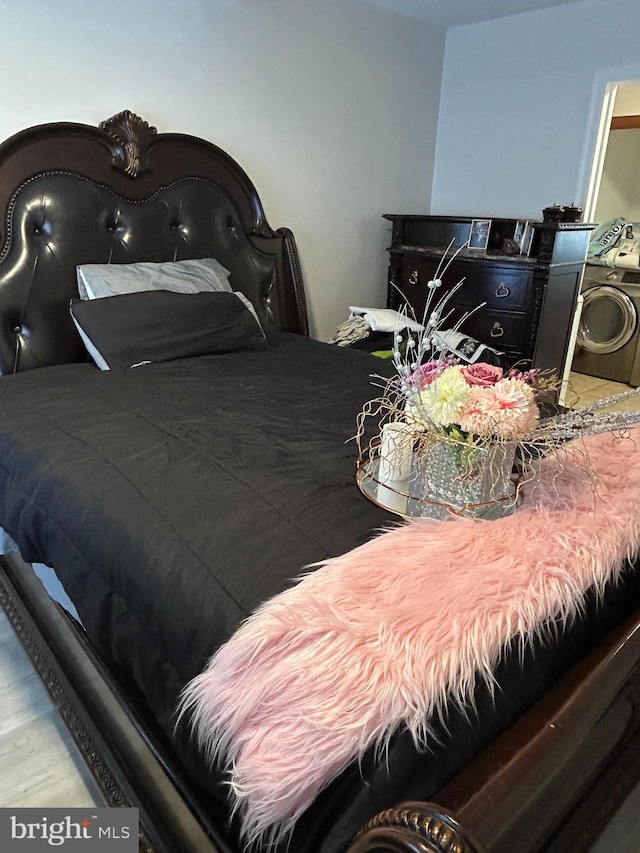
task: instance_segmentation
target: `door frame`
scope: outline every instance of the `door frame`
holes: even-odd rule
[[[594,221],[604,164],[606,154],[618,85],[618,82],[608,82],[605,89],[600,116],[597,129],[591,168],[583,210],[584,221],[589,222]]]

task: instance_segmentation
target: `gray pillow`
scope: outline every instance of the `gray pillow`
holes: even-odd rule
[[[232,288],[228,281],[229,271],[216,260],[211,258],[159,263],[145,262],[126,264],[88,264],[77,267],[78,292],[82,299],[88,300],[137,292],[160,290],[192,294],[203,292],[231,292]]]

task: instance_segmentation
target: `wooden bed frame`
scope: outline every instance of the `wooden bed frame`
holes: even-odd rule
[[[160,134],[140,117],[126,109],[96,127],[73,123],[53,123],[29,128],[0,144],[0,373],[7,373],[87,359],[68,312],[69,300],[77,294],[75,266],[82,262],[168,261],[211,256],[212,248],[241,283],[240,287],[253,304],[264,326],[308,336],[306,302],[295,240],[290,229],[269,227],[257,190],[241,167],[224,151],[207,141],[185,134]],[[183,781],[163,756],[158,733],[150,730],[128,685],[116,679],[94,653],[78,623],[48,596],[30,568],[16,553],[0,557],[0,599],[110,805],[139,807],[141,819],[140,850],[227,853],[224,839],[211,839],[197,814],[204,806],[188,799]],[[65,204],[88,203],[95,219],[84,233],[65,232]],[[55,196],[42,181],[69,179],[70,196]],[[147,211],[160,196],[170,200],[153,214]],[[88,256],[83,244],[91,230],[93,246]],[[156,217],[153,230],[144,227],[151,214]]]
[[[432,803],[404,803],[377,816],[353,841],[347,853],[465,853],[554,850],[586,850],[640,779],[640,611],[579,665],[500,738],[440,791]],[[141,205],[161,189],[188,177],[218,186],[241,213],[239,221],[225,220],[223,240],[236,241],[238,229],[275,273],[266,285],[264,275],[249,283],[248,293],[262,317],[286,330],[309,334],[302,279],[293,235],[287,229],[271,230],[256,191],[245,173],[225,152],[205,141],[181,134],[160,134],[127,110],[97,128],[70,123],[45,125],[19,133],[0,146],[0,207],[3,232],[0,260],[0,369],[4,374],[59,361],[85,359],[83,350],[69,352],[68,318],[62,309],[60,337],[53,340],[40,331],[38,302],[30,296],[42,284],[34,257],[43,259],[40,237],[44,232],[50,248],[55,242],[43,199],[36,212],[21,211],[33,231],[35,248],[28,264],[15,258],[11,229],[15,227],[16,191],[44,173],[68,173],[104,186],[113,197]],[[238,853],[208,830],[205,799],[196,797],[167,757],[127,686],[95,655],[78,623],[50,598],[19,554],[0,557],[0,600],[110,805],[140,808],[140,850],[167,853]],[[64,306],[75,287],[75,259],[80,243],[73,247],[55,304]],[[145,251],[145,260],[169,260],[181,256],[176,238]],[[105,212],[105,253],[113,258],[112,230],[121,225]],[[182,222],[168,218],[168,229],[180,236]]]

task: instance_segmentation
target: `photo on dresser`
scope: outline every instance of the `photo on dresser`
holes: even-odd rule
[[[473,219],[471,225],[468,248],[475,250],[486,250],[488,242],[491,223],[491,219]]]
[[[514,242],[517,243],[519,248],[521,249],[524,235],[527,224],[528,224],[526,220],[517,220],[515,225],[513,237]]]
[[[530,221],[525,222],[521,240],[519,241],[521,254],[528,257],[530,255],[534,233],[533,225]]]

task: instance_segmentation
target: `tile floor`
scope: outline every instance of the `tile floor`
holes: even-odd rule
[[[565,399],[565,405],[571,408],[581,408],[595,402],[599,399],[632,390],[629,385],[571,371],[569,379],[569,384]],[[638,396],[614,405],[609,411],[624,410],[633,410],[640,409],[640,392]]]

